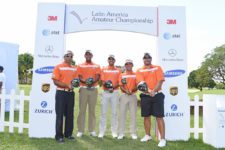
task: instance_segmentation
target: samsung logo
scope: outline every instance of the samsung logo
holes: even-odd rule
[[[45,66],[47,67],[43,67],[35,70],[35,73],[42,74],[48,74],[53,72],[54,66]]]
[[[178,69],[176,70],[170,70],[165,72],[164,76],[168,78],[172,77],[176,77],[181,75],[185,73],[185,70]]]

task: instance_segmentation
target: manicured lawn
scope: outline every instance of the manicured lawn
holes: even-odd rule
[[[69,141],[67,140],[64,144],[60,145],[61,144],[56,143],[54,139],[42,138],[43,139],[31,138],[28,137],[28,129],[22,134],[15,133],[13,134],[8,133],[8,127],[4,133],[0,133],[0,149],[10,149],[15,150],[13,149],[24,150],[40,150],[45,149],[49,150],[54,149],[54,150],[58,149],[62,149],[68,150],[72,149],[81,150],[134,150],[136,149],[141,150],[152,149],[150,150],[158,149],[156,140],[154,131],[155,125],[155,119],[152,119],[152,123],[153,125],[152,130],[152,134],[154,138],[152,141],[145,143],[140,143],[140,138],[144,135],[143,120],[140,116],[140,108],[138,108],[137,119],[138,140],[132,140],[130,137],[128,128],[126,130],[126,138],[123,140],[112,139],[110,128],[110,108],[108,113],[107,130],[106,135],[104,139],[99,139],[94,137],[90,137],[87,131],[82,138],[78,138],[74,141]],[[168,141],[167,147],[162,149],[175,150],[208,150],[215,149],[211,146],[203,143],[201,139],[199,140],[194,140],[192,136],[189,141]],[[74,135],[76,134],[76,128],[77,130],[76,121],[78,113],[78,95],[76,90],[75,106],[75,110]],[[97,120],[96,127],[96,131],[98,132],[99,119],[100,113],[100,100],[98,100],[96,111]],[[28,95],[31,86],[24,85],[20,85],[20,88],[25,90],[26,95]],[[25,106],[25,119],[28,123],[28,103]],[[16,111],[15,116],[15,120],[18,120],[18,114]],[[193,117],[191,117],[191,125],[193,128]],[[200,117],[201,123],[200,121],[200,126],[202,126],[202,117]],[[10,114],[6,113],[7,120]],[[126,127],[129,127],[128,121]],[[129,122],[129,115],[127,118]]]
[[[215,89],[211,90],[213,89],[210,90],[204,89],[201,91],[197,89],[190,89],[188,94],[191,99],[194,99],[194,96],[197,95],[198,95],[201,100],[202,100],[203,96],[203,94],[212,94],[221,95],[225,95],[225,90],[219,90]]]

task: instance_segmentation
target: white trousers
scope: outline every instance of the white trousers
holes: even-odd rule
[[[111,105],[111,132],[113,133],[117,133],[118,122],[117,111],[117,107],[119,99],[119,94],[118,90],[111,93],[107,92],[109,91],[104,91],[102,92],[101,103],[101,115],[99,127],[99,133],[104,135],[106,128],[107,117],[108,103],[112,104]]]

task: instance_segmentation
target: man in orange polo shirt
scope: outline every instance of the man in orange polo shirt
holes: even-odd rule
[[[105,134],[107,118],[107,112],[108,104],[110,101],[111,107],[111,113],[112,111],[111,120],[111,130],[113,138],[116,138],[117,136],[117,125],[118,127],[117,118],[117,108],[119,96],[119,92],[118,90],[119,86],[119,82],[118,80],[121,73],[121,70],[117,68],[114,66],[115,62],[115,56],[113,55],[109,55],[108,60],[108,64],[110,64],[106,67],[102,68],[101,75],[101,79],[103,87],[103,90],[101,100],[101,115],[99,127],[99,138],[103,138],[104,134]]]
[[[164,95],[161,91],[161,88],[164,81],[164,75],[162,70],[160,66],[153,65],[151,64],[152,58],[150,54],[149,53],[145,53],[143,58],[144,64],[143,68],[138,69],[136,73],[137,77],[137,83],[146,83],[148,88],[146,91],[142,91],[140,95],[141,99],[141,113],[143,118],[144,116],[144,121],[145,131],[146,135],[141,139],[141,142],[147,142],[145,141],[151,140],[150,130],[151,126],[151,119],[150,117],[151,115],[156,117],[158,127],[161,139],[158,145],[159,147],[163,147],[166,146],[165,133],[165,126],[163,116],[164,118]]]
[[[63,143],[64,141],[64,136],[69,139],[72,140],[75,138],[72,136],[73,130],[74,124],[73,126],[74,114],[74,94],[75,96],[71,82],[72,80],[77,77],[77,74],[76,67],[71,65],[73,56],[73,52],[71,51],[67,51],[64,56],[64,62],[60,64],[55,67],[53,72],[52,77],[54,83],[57,87],[55,99],[56,101],[55,105],[56,117],[56,133],[55,138],[59,143]],[[65,116],[65,124],[64,135],[63,133],[63,116]]]
[[[98,82],[100,78],[100,66],[92,62],[92,59],[93,55],[91,51],[87,49],[84,56],[86,60],[84,63],[78,65],[77,72],[78,70],[78,76],[80,80],[81,84],[80,83],[79,98],[79,112],[77,122],[78,130],[77,137],[81,137],[83,135],[85,126],[85,121],[86,109],[88,105],[88,129],[90,133],[91,136],[96,136],[95,127],[96,123],[95,110],[97,99],[98,92],[97,88],[98,86]]]
[[[119,134],[118,139],[123,139],[124,137],[125,125],[126,119],[127,109],[129,109],[130,115],[130,130],[131,138],[133,139],[137,139],[136,130],[136,117],[137,107],[137,103],[136,90],[137,92],[136,76],[135,71],[134,73],[132,69],[133,67],[133,61],[129,59],[128,58],[125,62],[125,64],[126,72],[121,74],[119,78],[120,86],[121,90],[123,94],[120,96],[119,103],[120,104],[119,109],[120,110],[119,117]]]

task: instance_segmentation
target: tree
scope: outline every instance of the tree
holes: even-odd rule
[[[191,72],[190,73],[188,77],[188,87],[191,88],[198,88],[199,86],[199,84],[196,80],[196,76],[197,72],[198,71],[194,70]]]
[[[18,69],[19,79],[20,83],[24,83],[27,84],[28,82],[28,78],[32,79],[30,78],[32,78],[32,73],[31,69],[33,68],[33,57],[32,55],[28,53],[23,53],[25,54],[20,54],[19,57],[18,66],[19,64]]]
[[[218,82],[223,83],[221,84],[225,85],[225,45],[222,45],[222,46],[215,48],[212,53],[208,54],[205,56],[205,60],[202,64],[203,67],[207,67],[207,68],[211,74],[213,79]]]
[[[207,67],[203,66],[202,67],[198,69],[191,72],[188,78],[188,86],[192,88],[193,87],[200,89],[202,92],[202,88],[205,87],[214,88],[216,84],[215,83],[213,79],[212,80],[212,76],[211,72],[208,71]]]

